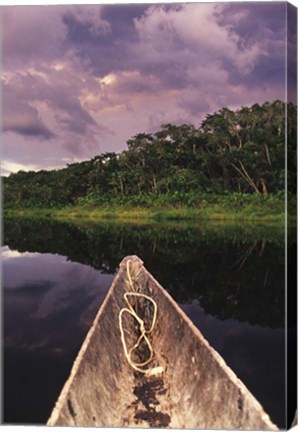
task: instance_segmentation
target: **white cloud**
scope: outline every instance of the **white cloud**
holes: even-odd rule
[[[43,160],[39,163],[34,164],[22,163],[15,162],[8,160],[2,160],[1,165],[1,176],[7,176],[11,173],[16,173],[20,171],[26,171],[24,172],[33,171],[38,171],[46,168],[44,166]],[[64,167],[66,163],[72,163],[81,161],[81,159],[75,158],[60,158],[56,164],[52,164],[50,160],[47,164],[46,169],[51,170],[58,169]]]
[[[16,250],[12,250],[7,246],[2,246],[0,249],[0,251],[1,259],[6,260],[14,259],[24,257],[24,256],[28,257],[32,257],[39,254],[35,253],[27,252],[24,252],[20,253],[20,252]]]
[[[33,171],[37,169],[39,167],[36,165],[32,165],[17,163],[16,162],[3,160],[1,163],[1,169],[8,172],[12,172],[15,173],[21,170],[24,171]]]
[[[219,23],[218,17],[222,17],[224,11],[225,5],[201,3],[199,4],[185,4],[174,6],[169,10],[168,7],[160,6],[153,6],[148,9],[141,18],[135,19],[135,26],[140,38],[143,50],[148,53],[148,57],[152,59],[156,55],[169,52],[173,53],[179,59],[182,54],[191,52],[195,53],[199,62],[207,64],[210,59],[220,61],[229,60],[245,74],[250,71],[261,54],[266,54],[266,50],[261,46],[260,42],[256,42],[247,47],[240,47],[240,38],[233,30],[231,25],[224,25]],[[176,47],[176,52],[172,49]]]

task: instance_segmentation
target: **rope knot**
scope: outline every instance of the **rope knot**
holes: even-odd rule
[[[159,372],[162,368],[142,369],[150,363],[154,356],[153,350],[150,342],[147,335],[151,333],[155,325],[157,313],[157,306],[155,301],[150,297],[145,294],[136,292],[134,288],[133,283],[131,278],[129,266],[130,260],[127,260],[127,273],[129,281],[132,291],[124,293],[124,299],[127,305],[127,308],[122,308],[119,313],[119,326],[121,334],[121,339],[123,346],[125,355],[130,366],[134,369],[145,374],[150,375],[150,370],[154,375],[158,369]],[[146,330],[144,322],[137,313],[130,302],[128,297],[137,297],[144,298],[151,302],[154,309],[153,313],[152,324],[149,330]],[[127,345],[125,339],[122,321],[122,317],[124,312],[129,314],[138,322],[141,335],[139,337],[136,343],[128,351]],[[144,361],[140,363],[135,362],[131,358],[132,353],[138,349],[140,345],[142,340],[144,340],[149,350],[149,357]]]

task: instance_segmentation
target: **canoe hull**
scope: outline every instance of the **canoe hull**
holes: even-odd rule
[[[228,366],[217,352],[213,349],[195,326],[168,294],[144,267],[142,262],[136,255],[124,259],[107,296],[99,311],[76,359],[71,372],[47,424],[54,425],[114,427],[168,427],[173,428],[271,430],[277,429],[258,402]],[[125,305],[123,294],[131,290],[127,271],[127,260],[130,260],[131,275],[137,290],[151,296],[158,306],[158,312],[156,325],[150,337],[155,355],[153,365],[163,369],[162,373],[148,377],[132,369],[125,356],[121,340],[118,320],[119,312]],[[128,337],[134,338],[132,325]]]

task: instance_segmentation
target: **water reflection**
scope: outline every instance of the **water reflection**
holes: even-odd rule
[[[9,423],[44,423],[70,370],[72,363],[99,306],[103,300],[113,279],[113,275],[104,275],[92,268],[78,263],[72,263],[62,256],[49,254],[23,253],[3,247],[1,251],[3,268],[4,345],[4,422]]]
[[[273,329],[256,325],[252,325],[232,319],[219,320],[213,316],[206,313],[196,300],[190,304],[182,305],[183,309],[197,326],[210,343],[222,356],[226,362],[241,379],[262,404],[271,417],[279,426],[285,423],[284,412],[284,403],[285,383],[284,379],[285,367],[285,353],[284,349],[285,339],[285,334],[283,329]]]
[[[144,261],[146,266],[180,304],[209,341],[223,356],[227,362],[257,397],[271,416],[280,426],[284,425],[284,247],[282,234],[267,227],[262,232],[242,227],[232,229],[227,226],[213,228],[187,224],[143,225],[87,224],[77,225],[47,221],[13,220],[5,221],[3,256],[4,260],[4,307],[5,381],[4,386],[5,422],[45,422],[92,320],[107,291],[119,263],[125,255],[138,254]]]
[[[53,222],[22,220],[21,224],[8,219],[5,223],[5,243],[13,249],[25,252],[29,251],[34,252],[59,254],[68,257],[70,261],[86,264],[108,274],[114,274],[122,258],[127,255],[136,254],[142,258],[146,266],[165,287],[179,303],[191,302],[196,297],[207,312],[222,319],[233,318],[255,324],[277,328],[284,326],[284,249],[283,230],[277,231],[269,227],[222,226],[216,227],[176,224],[136,225],[122,224],[96,224],[74,225],[65,223],[59,224]]]

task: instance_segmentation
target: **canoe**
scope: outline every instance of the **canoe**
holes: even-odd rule
[[[48,426],[148,427],[214,429],[276,430],[277,426],[273,424],[261,405],[227,365],[220,355],[212,348],[200,332],[170,296],[145,268],[141,259],[136,256],[127,256],[121,263],[108,294],[99,310],[74,363],[69,377],[64,386],[48,421]]]

